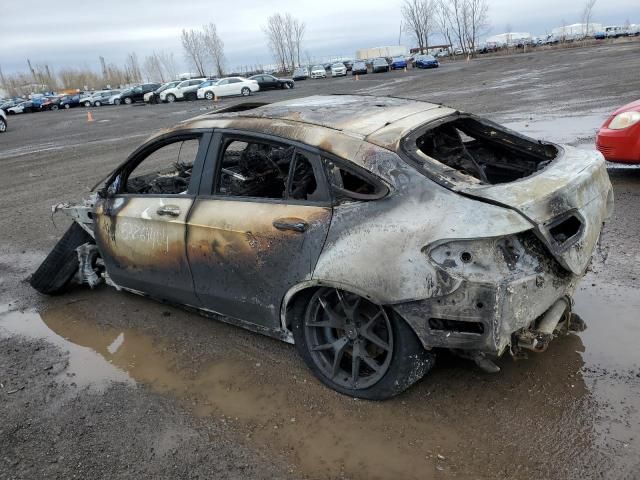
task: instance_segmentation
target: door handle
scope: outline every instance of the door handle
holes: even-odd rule
[[[297,218],[280,218],[273,221],[273,225],[276,229],[281,230],[289,230],[297,232],[302,233],[306,231],[309,225],[304,220]]]
[[[158,208],[156,213],[161,216],[170,216],[175,217],[179,216],[181,211],[179,207],[174,205],[168,205]]]

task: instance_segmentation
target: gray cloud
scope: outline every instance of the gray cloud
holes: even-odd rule
[[[108,2],[86,1],[68,8],[40,0],[13,3],[6,0],[0,9],[2,20],[0,48],[0,66],[7,72],[25,70],[27,57],[37,64],[48,64],[54,68],[76,66],[98,68],[98,56],[103,55],[109,62],[122,63],[127,53],[134,50],[141,58],[155,50],[171,50],[181,63],[183,59],[179,38],[181,28],[193,28],[209,22],[215,22],[224,41],[229,65],[234,66],[271,62],[271,56],[265,42],[262,26],[270,14],[277,12],[288,12],[307,23],[307,32],[304,49],[317,58],[332,55],[353,55],[357,48],[397,44],[401,19],[398,2],[379,0],[326,0],[312,3],[288,0],[266,2],[255,0],[231,1],[191,0],[187,2],[160,0],[143,0],[135,1],[113,0]],[[516,31],[529,31],[534,34],[542,34],[565,21],[569,23],[579,22],[584,0],[532,0],[517,2],[510,0],[489,0],[491,28],[487,33],[501,33],[509,24]],[[599,0],[594,10],[594,21],[606,24],[622,24],[628,19],[633,23],[640,23],[640,3],[636,0]],[[408,35],[402,35],[403,44],[412,44]]]

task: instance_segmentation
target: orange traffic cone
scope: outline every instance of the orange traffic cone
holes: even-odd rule
[[[407,72],[407,68],[405,65],[404,70],[405,74]]]
[[[94,119],[91,111],[88,111],[87,114],[87,122],[94,122]]]
[[[356,73],[355,78],[356,81],[359,80],[359,75],[357,74]]]
[[[214,92],[214,96],[213,100],[215,104],[216,103],[218,102],[218,98],[216,94]]]

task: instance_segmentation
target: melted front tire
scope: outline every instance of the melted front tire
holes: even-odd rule
[[[29,280],[31,286],[39,292],[45,294],[50,295],[61,293],[71,280],[77,271],[79,266],[78,255],[76,251],[77,247],[93,240],[91,236],[83,229],[78,224],[74,222],[65,233]]]
[[[297,350],[313,373],[326,385],[343,394],[368,400],[384,400],[401,393],[424,376],[434,366],[435,356],[430,352],[426,351],[408,324],[382,307],[354,294],[330,288],[320,288],[312,295],[305,308],[300,308],[293,320],[292,329]]]

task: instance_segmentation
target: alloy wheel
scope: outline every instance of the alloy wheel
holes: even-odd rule
[[[320,289],[313,297],[304,322],[304,332],[310,355],[314,363],[324,376],[340,386],[351,389],[363,389],[371,387],[384,377],[388,370],[392,358],[394,345],[393,332],[390,320],[384,308],[357,295],[335,289]]]

